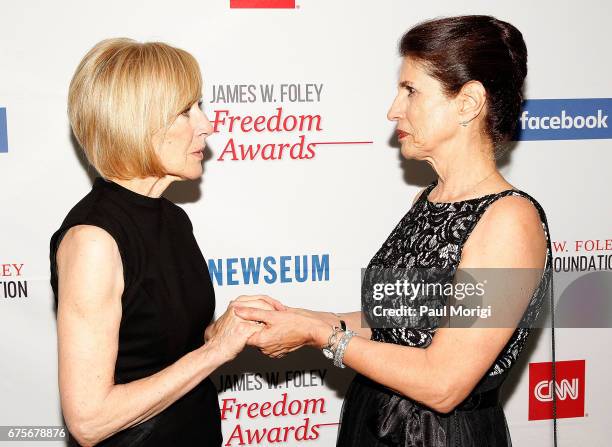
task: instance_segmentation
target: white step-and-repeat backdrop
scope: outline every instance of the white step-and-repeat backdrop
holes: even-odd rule
[[[610,56],[612,4],[598,0],[529,2],[453,1],[278,0],[287,8],[240,8],[242,1],[5,1],[0,8],[0,410],[0,426],[58,426],[62,424],[57,384],[56,326],[49,280],[48,240],[70,208],[89,191],[95,172],[84,163],[69,128],[66,109],[68,83],[81,57],[100,39],[124,36],[144,41],[161,40],[190,51],[202,65],[206,111],[219,132],[208,140],[210,148],[202,181],[174,185],[166,195],[188,211],[200,246],[211,268],[220,314],[230,300],[240,294],[267,293],[292,306],[341,312],[359,309],[360,272],[408,208],[416,192],[434,178],[427,164],[402,160],[393,136],[394,126],[385,116],[395,94],[399,66],[398,39],[410,26],[428,18],[464,14],[490,14],[516,25],[523,33],[530,54],[522,137],[499,165],[507,180],[537,198],[547,212],[554,245],[555,268],[580,274],[612,268],[610,181],[612,162],[612,84]],[[223,416],[224,446],[334,446],[343,396],[353,373],[335,368],[318,352],[307,349],[274,362],[251,349],[214,374]],[[610,329],[557,329],[559,412],[559,445],[607,446],[611,438]],[[550,392],[550,330],[537,330],[504,389],[504,407],[515,446],[551,445]],[[279,117],[280,130],[240,129],[237,117]],[[267,401],[278,410],[275,416],[256,411]],[[305,399],[320,399],[315,407],[303,405]]]

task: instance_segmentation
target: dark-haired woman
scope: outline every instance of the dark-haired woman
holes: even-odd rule
[[[368,329],[361,327],[361,312],[340,315],[296,309],[277,311],[236,308],[239,317],[266,322],[266,329],[250,337],[249,342],[275,358],[306,344],[324,349],[337,366],[347,365],[358,373],[347,393],[342,412],[338,446],[507,446],[511,444],[505,417],[497,396],[500,388],[525,345],[530,328],[526,324],[539,313],[547,287],[551,255],[549,235],[544,211],[534,198],[510,185],[496,168],[495,156],[498,146],[512,137],[522,103],[522,85],[527,72],[527,51],[521,33],[510,24],[488,16],[460,16],[424,22],[409,30],[402,38],[400,48],[403,61],[396,97],[387,116],[396,123],[403,157],[424,160],[432,166],[439,178],[418,194],[411,207],[370,262],[368,269],[437,269],[445,274],[436,280],[443,282],[453,281],[459,269],[506,269],[509,286],[486,291],[487,299],[497,300],[493,311],[515,316],[514,324],[491,327],[444,327],[440,324]],[[511,275],[528,269],[535,273],[515,282]]]

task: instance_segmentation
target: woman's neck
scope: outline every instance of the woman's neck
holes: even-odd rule
[[[427,159],[428,163],[432,166],[438,176],[438,184],[431,199],[438,201],[453,201],[480,195],[478,191],[487,191],[494,185],[499,186],[508,184],[497,170],[495,160],[492,155],[492,149],[488,147],[461,149],[456,147],[446,151],[446,153],[432,156]]]
[[[108,178],[112,181],[138,194],[154,198],[159,198],[171,183],[178,178],[170,176],[166,176],[164,177],[157,177],[135,178],[126,180],[124,179]]]

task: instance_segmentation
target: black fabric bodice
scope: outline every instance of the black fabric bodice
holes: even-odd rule
[[[164,198],[153,198],[136,193],[115,183],[97,177],[91,191],[72,208],[50,242],[51,282],[57,306],[59,300],[56,254],[61,239],[69,228],[78,225],[92,225],[102,228],[114,238],[121,256],[124,279],[124,289],[121,299],[122,307],[117,358],[115,368],[115,384],[126,383],[149,376],[165,368],[204,343],[204,330],[214,316],[215,302],[214,291],[206,263],[194,237],[191,223],[187,215],[181,208]],[[108,438],[101,445],[140,445],[144,446],[171,445],[221,445],[220,415],[216,390],[211,380],[207,378],[157,416]]]

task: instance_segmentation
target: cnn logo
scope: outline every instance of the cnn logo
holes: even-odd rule
[[[553,419],[553,386],[557,400],[557,418],[583,417],[585,404],[585,360],[572,360],[556,362],[556,375],[554,384],[552,378],[552,362],[530,363],[529,368],[529,420]]]
[[[556,394],[558,399],[563,400],[569,398],[574,400],[578,399],[579,391],[578,389],[579,385],[579,380],[574,378],[571,382],[564,378],[560,383],[555,383]],[[535,389],[535,398],[541,402],[548,402],[553,401],[553,394],[552,390],[553,384],[552,380],[548,381],[544,380],[536,384]]]

